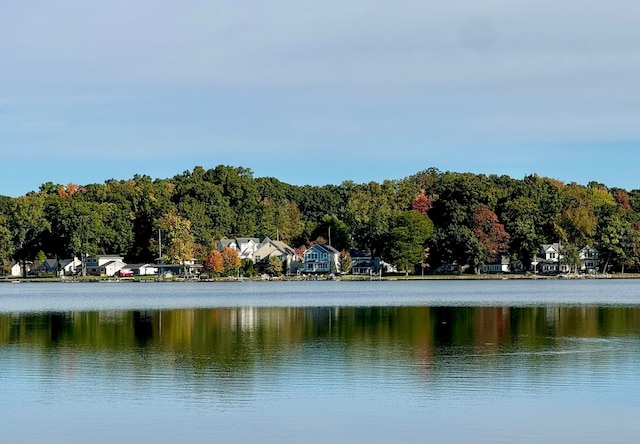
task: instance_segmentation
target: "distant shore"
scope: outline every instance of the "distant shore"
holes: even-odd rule
[[[67,277],[63,278],[41,277],[10,277],[0,278],[0,283],[96,283],[105,282],[146,283],[194,282],[205,283],[252,282],[264,282],[289,281],[293,282],[306,281],[322,281],[329,280],[351,282],[380,281],[403,281],[456,280],[475,280],[479,281],[486,280],[577,280],[606,279],[640,279],[640,273],[621,273],[586,275],[580,274],[545,275],[529,274],[508,274],[483,274],[479,275],[469,274],[439,275],[389,275],[378,277],[351,275],[339,276],[332,279],[321,276],[312,279],[297,277],[277,277],[266,279],[259,277],[225,277],[201,279],[197,278],[168,278],[162,279],[152,276],[126,278],[110,277],[97,277],[91,276],[83,278],[77,278]]]

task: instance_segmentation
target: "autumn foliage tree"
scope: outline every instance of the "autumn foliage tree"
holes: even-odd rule
[[[223,270],[227,275],[231,275],[239,269],[241,265],[241,261],[237,252],[235,249],[228,247],[224,247],[221,253],[222,258],[223,262]]]
[[[424,190],[421,190],[420,194],[415,199],[412,204],[412,209],[417,211],[424,216],[426,216],[428,212],[432,205],[432,199],[426,196]]]
[[[60,186],[59,190],[58,191],[58,195],[61,197],[70,197],[77,193],[78,192],[86,192],[86,189],[78,185],[73,183],[69,183],[66,187]]]
[[[473,264],[476,269],[477,274],[479,271],[479,266],[485,263],[501,253],[506,252],[510,235],[504,230],[504,225],[500,223],[496,214],[484,205],[480,205],[474,208],[472,215],[472,228],[473,234],[477,240],[479,248],[474,258],[475,260]]]
[[[204,269],[209,272],[212,272],[218,274],[222,274],[224,271],[224,262],[223,257],[220,251],[216,250],[212,250],[207,256],[204,263]]]
[[[347,251],[343,249],[340,253],[339,256],[339,268],[342,274],[349,274],[351,271],[352,263],[352,259],[348,251]]]

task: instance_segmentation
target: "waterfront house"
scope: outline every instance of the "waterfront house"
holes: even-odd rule
[[[284,267],[283,271],[287,274],[296,274],[298,270],[302,268],[302,258],[296,254],[295,250],[285,243],[281,241],[276,241],[266,238],[264,240],[253,254],[253,261],[255,265],[255,269],[260,273],[264,273],[269,264],[270,257],[276,257],[283,262]]]
[[[544,244],[532,261],[532,271],[544,274],[563,273],[567,273],[572,270],[572,266],[564,262],[565,257],[565,253],[559,243],[554,243],[550,244]],[[590,273],[597,271],[599,264],[599,255],[598,250],[586,244],[578,253],[580,262],[576,269],[581,272]]]
[[[351,265],[351,273],[355,275],[376,275],[380,273],[381,265],[380,257],[373,257],[370,252],[358,251],[352,251],[350,254],[352,262]]]
[[[158,269],[156,265],[147,263],[143,264],[128,264],[125,269],[129,270],[136,276],[143,276],[154,275],[158,273]]]
[[[196,259],[186,260],[181,263],[165,263],[164,260],[159,258],[156,261],[155,267],[159,275],[167,277],[172,276],[196,277],[200,275],[203,265],[198,263]]]
[[[580,271],[587,273],[593,273],[598,270],[599,262],[599,254],[597,250],[589,245],[587,245],[581,249],[579,253],[580,263]]]
[[[10,270],[10,276],[15,277],[21,277],[27,275],[31,271],[32,261],[18,261],[13,263]]]
[[[57,259],[47,258],[42,264],[35,269],[32,269],[31,272],[37,275],[51,274],[58,275],[59,269],[59,262]]]
[[[59,272],[61,275],[68,276],[74,275],[75,273],[81,269],[81,261],[76,256],[72,259],[62,259],[58,260],[59,266]]]
[[[548,274],[559,273],[560,251],[559,243],[553,243],[551,244],[543,244],[534,257],[532,261],[532,268],[535,273]]]
[[[126,266],[123,256],[113,255],[99,255],[94,257],[88,257],[86,261],[86,270],[88,275],[97,276],[115,276],[118,271]]]
[[[263,240],[257,238],[237,238],[233,239],[224,239],[220,240],[217,247],[218,251],[222,251],[226,247],[234,249],[238,254],[241,259],[249,259],[254,261],[253,255],[267,237]]]
[[[507,273],[510,271],[511,261],[509,257],[505,255],[496,255],[492,260],[485,264],[481,266],[480,273],[490,274],[503,273]]]
[[[308,273],[332,273],[339,272],[339,252],[334,248],[329,245],[323,244],[315,244],[304,252],[303,272]]]

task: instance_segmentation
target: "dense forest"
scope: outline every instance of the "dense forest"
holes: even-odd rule
[[[527,266],[542,244],[561,241],[567,262],[576,261],[579,249],[588,244],[599,250],[602,267],[617,270],[639,269],[640,264],[640,191],[611,188],[596,182],[583,185],[532,175],[519,179],[503,176],[445,172],[431,168],[402,179],[360,184],[345,180],[341,185],[294,186],[270,177],[254,177],[251,169],[221,165],[211,169],[199,167],[167,179],[153,179],[145,175],[137,175],[128,180],[109,180],[102,184],[82,185],[45,183],[38,190],[16,198],[0,196],[0,260],[5,271],[17,260],[36,261],[44,257],[83,257],[89,254],[122,254],[128,262],[152,262],[158,255],[158,232],[163,236],[163,256],[171,260],[197,258],[203,261],[221,238],[268,236],[302,248],[316,242],[330,242],[337,249],[367,251],[407,271],[432,270],[442,263],[466,264],[475,270],[499,254],[505,254]]]

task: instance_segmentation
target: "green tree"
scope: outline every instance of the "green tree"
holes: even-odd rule
[[[296,204],[293,202],[286,200],[276,205],[268,199],[264,199],[261,203],[262,210],[262,214],[259,226],[262,233],[273,239],[278,239],[286,243],[290,243],[302,234],[304,227],[301,218],[301,214]]]
[[[545,240],[539,231],[538,216],[538,209],[533,199],[529,197],[521,196],[506,202],[502,214],[505,230],[510,234],[510,239],[509,248],[515,258],[521,261],[522,265],[526,270],[530,269],[531,264],[531,260]]]
[[[254,264],[252,260],[247,258],[245,258],[241,260],[241,266],[242,274],[245,276],[252,277],[256,275],[257,273],[254,267]]]
[[[17,198],[12,201],[12,206],[10,218],[8,222],[14,241],[14,251],[17,258],[23,261],[32,257],[36,252],[40,250],[40,242],[42,233],[50,228],[49,222],[45,217],[45,195],[42,193],[33,193]],[[23,266],[24,272],[26,276],[26,267]]]
[[[421,263],[426,242],[430,238],[433,233],[433,224],[429,218],[414,210],[404,211],[395,216],[392,229],[390,230],[389,249],[388,255],[391,262],[395,264],[400,270],[404,270],[407,274],[415,269],[416,266]]]
[[[271,256],[269,259],[268,264],[265,271],[268,275],[273,276],[281,276],[283,272],[283,264],[281,259],[276,256]]]
[[[175,209],[169,212],[161,218],[157,220],[157,227],[161,230],[164,242],[166,245],[166,251],[163,255],[163,258],[170,262],[181,263],[186,274],[186,261],[193,259],[195,251],[195,244],[193,236],[191,233],[191,226],[190,221],[182,218]]]
[[[8,226],[7,217],[3,214],[0,213],[0,262],[9,264],[14,252],[14,245],[12,239],[12,234]]]
[[[47,258],[46,254],[42,251],[39,251],[36,255],[35,257],[32,265],[34,270],[38,269],[39,268],[45,263]]]
[[[310,239],[316,239],[320,237],[331,240],[331,245],[339,251],[341,250],[350,249],[352,245],[351,234],[348,226],[335,215],[324,215],[320,222],[312,232]]]
[[[603,271],[607,271],[612,261],[618,264],[622,264],[627,263],[627,257],[633,255],[633,233],[631,225],[624,217],[620,210],[620,207],[613,205],[609,205],[601,208],[599,219],[594,235],[594,246],[599,252],[600,260],[605,262],[601,263]]]

